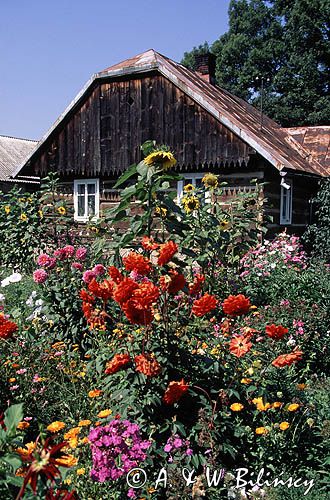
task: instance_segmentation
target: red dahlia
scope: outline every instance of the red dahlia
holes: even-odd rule
[[[288,366],[301,360],[304,352],[296,350],[288,354],[283,354],[277,357],[272,363],[273,366],[281,368],[287,366]]]
[[[145,308],[149,308],[152,304],[156,302],[159,296],[159,290],[157,286],[150,282],[149,282],[139,284],[138,288],[133,291],[132,295],[132,299],[134,299],[141,307]]]
[[[150,262],[147,258],[140,254],[136,252],[130,252],[127,256],[123,258],[123,262],[126,270],[129,271],[134,271],[138,273],[140,275],[145,275],[149,274],[152,268]]]
[[[251,305],[250,300],[240,293],[239,295],[233,296],[235,295],[230,295],[226,298],[222,304],[223,311],[227,315],[233,316],[237,316],[245,314],[250,310]]]
[[[152,354],[145,353],[140,355],[135,356],[134,360],[136,367],[136,371],[137,371],[146,375],[147,376],[151,377],[159,375],[161,372],[161,367],[157,360],[154,358]]]
[[[272,325],[266,325],[266,332],[267,336],[275,340],[279,340],[283,338],[286,333],[287,335],[288,331],[289,330],[281,325],[270,324]]]
[[[177,245],[174,241],[171,240],[161,245],[160,246],[159,254],[158,259],[158,265],[163,266],[169,262],[178,250],[178,246]]]
[[[5,318],[5,317],[1,312],[0,315],[0,339],[7,340],[12,337],[14,333],[18,330],[18,325],[15,323]]]
[[[160,277],[160,286],[163,291],[168,291],[168,293],[172,294],[176,294],[176,293],[184,288],[186,282],[183,274],[179,274],[177,271],[171,270],[168,275]]]
[[[129,300],[132,296],[133,291],[139,287],[138,283],[129,278],[124,278],[116,287],[113,294],[113,297],[115,301],[122,305],[123,304]]]
[[[150,308],[143,307],[137,299],[130,299],[122,305],[122,309],[130,323],[134,324],[143,325],[145,326],[151,323],[153,319],[153,314]]]
[[[160,245],[156,243],[153,238],[150,238],[146,236],[144,236],[141,243],[143,248],[148,251],[152,251],[158,249],[159,246]]]
[[[107,374],[113,374],[117,372],[128,365],[131,361],[130,355],[128,354],[116,354],[108,363],[107,361],[105,372]]]
[[[196,299],[193,303],[192,312],[194,315],[199,317],[204,315],[216,308],[218,302],[216,298],[212,295],[210,295],[207,293],[200,298],[201,299]]]
[[[179,382],[175,381],[171,381],[168,386],[164,394],[163,399],[165,403],[170,405],[175,403],[180,400],[183,395],[187,392],[189,388],[188,384],[185,383],[184,379],[183,379]]]
[[[201,290],[204,282],[205,282],[205,278],[204,276],[200,274],[196,274],[192,283],[189,284],[189,293],[194,296],[198,294]]]
[[[111,279],[117,284],[122,281],[124,277],[123,276],[121,272],[114,266],[112,266],[108,268],[108,272]]]
[[[88,288],[88,290],[94,294],[95,296],[104,300],[109,300],[112,296],[113,294],[114,282],[109,280],[105,280],[101,283],[99,283],[94,279],[89,283]]]

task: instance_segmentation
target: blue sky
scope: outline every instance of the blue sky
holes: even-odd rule
[[[227,13],[229,0],[115,0],[0,0],[0,134],[39,139],[62,112],[92,74],[122,60],[152,48],[180,62],[184,52],[205,41],[212,42],[227,30]]]

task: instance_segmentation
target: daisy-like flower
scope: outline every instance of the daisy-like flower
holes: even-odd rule
[[[47,426],[47,430],[50,432],[55,433],[61,430],[65,427],[65,423],[61,421],[55,421],[53,422]]]
[[[24,213],[23,212],[20,216],[20,220],[24,222],[26,222],[28,219],[27,215]]]
[[[173,155],[170,151],[158,150],[151,153],[144,159],[144,163],[148,166],[150,167],[155,166],[161,166],[163,170],[167,170],[171,168],[176,165],[177,162]]]
[[[101,411],[97,414],[98,418],[105,418],[111,415],[112,414],[112,410],[108,409],[106,409]]]
[[[256,428],[255,432],[257,435],[261,435],[269,433],[268,432],[268,430],[264,427],[259,427],[257,428]]]
[[[241,357],[245,355],[252,348],[252,344],[248,338],[242,335],[239,335],[232,338],[229,349],[232,354],[237,357]]]
[[[294,403],[290,404],[287,408],[287,410],[291,412],[295,412],[300,406],[300,405],[296,403]]]
[[[239,403],[233,403],[230,407],[231,410],[235,412],[239,412],[239,411],[243,410],[244,406],[243,404]]]
[[[281,422],[279,426],[280,429],[284,431],[288,429],[290,426],[289,422],[285,421],[283,422]]]

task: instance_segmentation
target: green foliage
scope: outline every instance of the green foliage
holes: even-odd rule
[[[326,261],[330,262],[330,179],[325,179],[321,181],[321,186],[317,195],[313,202],[316,207],[316,223],[308,227],[303,237],[304,242],[309,246],[309,248],[316,257],[320,257]]]
[[[329,44],[328,39],[330,12],[330,6],[328,0],[300,0],[294,1],[270,0],[232,0],[229,7],[229,30],[211,45],[211,51],[217,56],[217,71],[216,76],[218,85],[258,106],[260,105],[260,83],[262,77],[265,83],[263,108],[266,114],[285,126],[327,124],[330,109],[329,90]],[[191,68],[194,50],[190,53],[186,53],[182,61]]]
[[[196,55],[200,55],[208,53],[210,51],[210,47],[208,43],[205,40],[204,44],[199,45],[198,47],[194,47],[192,51],[188,52],[185,52],[182,60],[181,63],[185,66],[191,69],[194,69],[195,63],[195,57]]]
[[[7,408],[3,417],[3,427],[0,426],[0,495],[4,495],[0,498],[9,498],[14,491],[13,486],[21,486],[22,480],[16,477],[15,474],[16,470],[20,467],[22,462],[19,456],[14,451],[14,449],[22,444],[22,436],[19,436],[17,430],[17,426],[23,417],[23,404],[14,404]]]

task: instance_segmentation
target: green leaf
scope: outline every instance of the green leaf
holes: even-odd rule
[[[123,173],[120,177],[117,182],[114,186],[114,189],[118,188],[120,186],[125,183],[128,179],[135,175],[137,171],[137,166],[134,164],[128,168],[128,170]]]
[[[11,406],[5,411],[4,416],[4,423],[7,429],[7,434],[11,434],[12,432],[16,430],[18,423],[22,420],[23,416],[23,405],[21,402],[20,404],[16,404]]]

